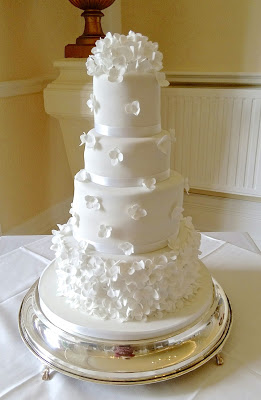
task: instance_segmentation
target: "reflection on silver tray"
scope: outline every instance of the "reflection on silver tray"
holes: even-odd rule
[[[230,332],[232,320],[232,311],[227,297],[219,284],[213,280],[215,294],[214,302],[208,313],[201,320],[181,332],[176,332],[164,337],[156,337],[152,339],[129,341],[114,341],[69,334],[52,324],[44,315],[39,305],[38,281],[33,285],[26,295],[22,303],[19,314],[19,328],[21,336],[28,348],[47,366],[64,374],[80,379],[103,383],[125,385],[151,383],[176,377],[191,371],[204,364],[211,358],[220,352]]]

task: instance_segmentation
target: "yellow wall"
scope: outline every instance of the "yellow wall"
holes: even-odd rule
[[[72,6],[68,0],[4,0],[0,0],[0,44],[1,52],[0,75],[0,81],[7,81],[17,79],[24,79],[33,76],[37,76],[48,73],[53,72],[52,62],[56,59],[62,58],[64,53],[64,46],[69,43],[74,43],[77,36],[82,33],[81,30],[82,23],[80,15],[81,11]]]
[[[261,10],[261,0],[122,0],[122,31],[126,34],[130,29],[146,35],[153,41],[157,41],[164,56],[164,70],[169,71],[216,72],[261,72],[261,26],[260,22]]]
[[[0,0],[0,47],[1,51],[0,74],[0,224],[4,233],[24,223],[49,208],[73,196],[73,181],[66,155],[61,130],[57,120],[47,115],[44,109],[42,92],[32,94],[8,97],[3,97],[3,85],[8,87],[8,82],[19,80],[29,80],[34,77],[51,76],[57,73],[53,67],[53,61],[64,58],[64,46],[69,43],[75,43],[75,39],[82,34],[84,26],[84,19],[80,16],[82,11],[71,5],[68,0]],[[105,31],[114,28],[120,30],[120,0],[109,9],[105,11],[103,25]],[[54,225],[59,221],[54,220]]]
[[[68,0],[0,0],[0,47],[1,51],[0,74],[0,222],[3,233],[22,224],[48,208],[65,200],[73,194],[73,182],[66,155],[61,131],[57,120],[48,116],[44,110],[42,92],[25,95],[1,98],[1,82],[8,85],[8,81],[24,80],[56,73],[52,65],[53,61],[63,58],[65,44],[75,43],[75,38],[83,32],[84,19],[80,17],[81,11],[71,5]]]
[[[0,220],[3,232],[22,223],[55,204],[67,198],[72,192],[72,180],[66,156],[61,132],[55,120],[48,117],[44,111],[42,93],[23,96],[18,96],[0,99],[0,172]]]

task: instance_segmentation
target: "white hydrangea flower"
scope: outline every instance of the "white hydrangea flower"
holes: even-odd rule
[[[135,116],[139,115],[140,111],[140,104],[138,100],[137,100],[135,101],[134,101],[125,105],[125,109],[126,113],[135,115]]]
[[[111,82],[115,82],[119,83],[123,81],[124,70],[122,69],[118,69],[114,67],[109,70],[108,76],[108,80]]]
[[[166,80],[166,78],[165,73],[161,72],[156,72],[155,75],[158,82],[161,87],[166,87],[170,85],[170,82]]]
[[[154,190],[156,188],[155,184],[156,186],[156,179],[154,178],[144,178],[143,180],[142,178],[141,184],[142,182],[142,186],[143,186],[150,190]]]
[[[131,218],[135,220],[139,220],[141,218],[145,217],[147,215],[147,211],[144,209],[138,204],[135,204],[128,208],[128,213]]]
[[[79,181],[80,182],[85,182],[89,180],[90,180],[90,176],[88,172],[84,169],[81,170],[75,175],[75,179]]]
[[[97,111],[98,103],[93,93],[91,93],[89,98],[86,103],[89,108],[90,108],[91,112],[95,112]]]
[[[89,243],[87,241],[83,240],[82,239],[79,243],[79,252],[81,253],[85,253],[85,252],[89,246]]]
[[[86,64],[88,74],[92,76],[98,76],[102,74],[106,74],[110,82],[121,82],[125,73],[138,71],[143,72],[156,73],[162,69],[162,54],[158,50],[158,44],[147,40],[149,39],[141,34],[130,31],[127,36],[116,34],[107,33],[104,39],[96,40],[96,45],[92,50],[92,55],[88,57]],[[157,78],[162,85],[166,85],[165,75],[159,75]]]
[[[163,137],[156,141],[157,146],[161,152],[162,152],[167,155],[170,147],[169,145],[169,141],[170,141],[169,135],[164,135]]]
[[[112,149],[109,153],[109,156],[111,160],[111,164],[114,166],[115,166],[119,163],[123,161],[123,155],[119,149],[117,148]]]
[[[126,255],[130,255],[134,253],[134,246],[129,242],[124,242],[120,244],[119,244],[118,248],[123,251],[124,254]]]
[[[113,227],[109,226],[103,224],[99,226],[98,237],[103,238],[109,238],[111,236],[112,228]]]
[[[79,226],[79,222],[80,218],[78,214],[73,210],[73,209],[72,207],[69,212],[72,216],[69,220],[68,222],[73,225],[78,226]]]
[[[57,224],[59,231],[53,230],[52,229],[52,234],[55,236],[62,236],[60,237],[69,236],[71,234],[72,230],[72,226],[69,224]]]
[[[96,210],[99,210],[101,206],[98,198],[94,196],[87,195],[86,197],[85,195],[86,205],[88,209]]]
[[[188,177],[186,177],[184,181],[184,188],[187,194],[189,194],[190,187],[189,184]]]
[[[145,264],[143,260],[138,261],[134,262],[133,262],[129,269],[128,270],[128,274],[130,275],[132,275],[136,272],[134,271],[139,271],[144,269],[145,268]]]
[[[80,137],[81,142],[80,145],[81,147],[84,143],[88,148],[94,148],[96,143],[96,139],[93,133],[91,131],[86,134],[84,131],[83,133]]]
[[[182,207],[177,206],[176,208],[175,206],[171,212],[171,219],[176,220],[181,220],[182,216],[182,214],[184,210]]]
[[[86,65],[87,70],[89,75],[91,75],[91,76],[95,74],[96,70],[96,64],[93,58],[92,57],[88,57],[85,65]],[[96,41],[96,45],[97,43],[99,41]]]
[[[119,54],[118,58],[117,55],[113,60],[113,66],[117,69],[115,70],[123,71],[123,70],[125,71],[127,67],[127,61],[125,55],[120,54],[120,49],[118,49],[118,54]]]

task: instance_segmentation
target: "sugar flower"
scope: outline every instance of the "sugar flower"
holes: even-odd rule
[[[164,135],[163,137],[159,139],[156,143],[160,151],[167,155],[170,147],[169,142],[170,140],[169,135]]]
[[[147,37],[140,34],[130,31],[127,36],[116,34],[107,33],[104,39],[97,40],[95,46],[92,50],[92,55],[88,57],[86,64],[88,74],[92,76],[98,76],[103,74],[107,75],[109,81],[114,82],[121,82],[125,73],[130,72],[141,72],[158,73],[162,68],[162,54],[158,50],[158,44],[148,41]],[[156,76],[161,85],[168,85],[164,74],[156,75]]]
[[[125,105],[125,109],[126,113],[135,115],[135,116],[139,115],[140,111],[140,105],[139,101],[135,100],[137,101],[134,101]]]
[[[107,226],[103,224],[99,226],[98,237],[103,238],[109,238],[111,236],[112,228],[111,226]]]
[[[119,149],[117,148],[112,149],[109,153],[109,156],[111,160],[111,164],[114,166],[115,166],[119,163],[123,161],[123,155]]]
[[[169,86],[170,83],[166,79],[165,73],[161,72],[156,72],[155,75],[158,82],[161,87],[165,87]]]
[[[89,108],[90,108],[91,112],[95,111],[96,113],[97,109],[97,106],[98,104],[96,99],[93,93],[92,94],[91,92],[90,97],[87,101],[86,103]]]
[[[82,146],[84,144],[89,148],[94,148],[94,147],[96,143],[96,139],[93,133],[91,131],[86,134],[84,131],[83,133],[80,137],[81,142],[80,146]]]
[[[130,254],[134,253],[134,246],[129,242],[124,242],[120,244],[119,244],[118,248],[123,251],[124,254],[127,255],[132,255]]]
[[[69,220],[68,222],[73,225],[78,226],[79,226],[79,222],[80,218],[78,214],[77,214],[73,208],[71,208],[69,212],[72,216]]]
[[[139,220],[141,218],[145,217],[147,215],[147,211],[144,209],[138,204],[135,204],[128,208],[128,213],[131,218],[135,220]]]
[[[88,172],[84,169],[80,170],[75,176],[75,179],[80,182],[85,182],[89,180],[90,180],[90,176]]]
[[[187,194],[189,194],[190,187],[189,184],[187,176],[184,181],[184,188]]]
[[[135,272],[136,271],[144,270],[145,268],[145,264],[143,260],[141,260],[139,261],[133,262],[130,267],[129,266],[128,273],[129,275],[133,275]]]
[[[100,203],[98,198],[94,196],[87,195],[85,198],[86,202],[86,205],[88,209],[97,210],[101,209],[100,208]]]
[[[55,236],[61,236],[59,237],[69,236],[71,234],[72,230],[72,226],[69,224],[57,224],[59,231],[53,230],[52,229],[52,234]]]
[[[181,220],[182,216],[182,214],[184,210],[182,207],[176,206],[178,207],[174,207],[171,213],[171,219],[176,220]]]
[[[156,188],[155,184],[156,186],[156,179],[154,178],[143,178],[141,182],[144,187],[150,190],[154,190]]]

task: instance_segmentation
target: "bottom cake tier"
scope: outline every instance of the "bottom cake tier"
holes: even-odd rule
[[[57,296],[63,296],[71,307],[80,311],[87,316],[103,319],[107,319],[121,321],[139,321],[154,318],[159,319],[163,317],[165,313],[173,313],[182,308],[185,304],[193,301],[195,295],[202,285],[201,274],[202,264],[198,258],[200,239],[200,234],[196,232],[191,222],[191,217],[181,219],[179,234],[175,241],[163,249],[150,253],[135,255],[121,255],[97,253],[88,242],[78,241],[73,237],[71,223],[60,226],[60,231],[54,232],[53,247],[56,253]]]
[[[197,323],[211,308],[215,301],[215,296],[213,284],[211,277],[207,269],[202,262],[199,264],[198,273],[200,286],[191,299],[193,301],[185,301],[182,307],[177,309],[172,313],[165,313],[160,319],[151,316],[145,321],[127,321],[122,323],[113,319],[104,320],[89,316],[77,309],[73,309],[67,301],[65,297],[56,296],[58,282],[57,281],[56,271],[57,265],[55,260],[45,270],[40,279],[38,287],[41,310],[50,322],[61,329],[71,334],[82,335],[86,337],[109,340],[138,340],[158,337],[180,332]]]

